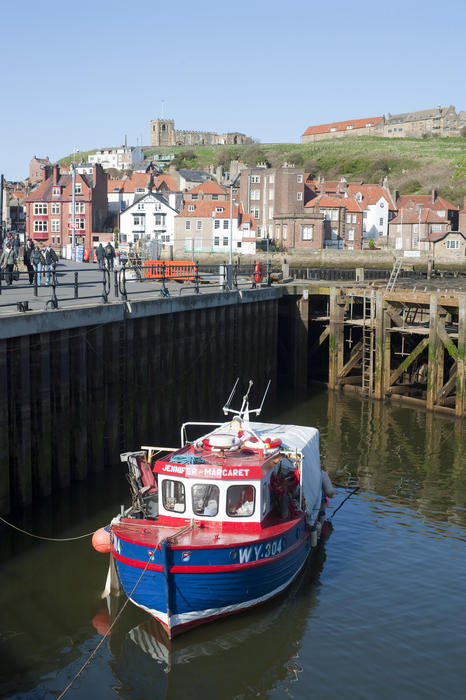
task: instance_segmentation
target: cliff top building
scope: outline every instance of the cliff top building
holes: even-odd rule
[[[188,146],[205,145],[241,145],[253,143],[253,139],[238,132],[219,134],[212,132],[191,131],[175,130],[175,123],[173,119],[155,119],[150,122],[150,145],[157,147]]]

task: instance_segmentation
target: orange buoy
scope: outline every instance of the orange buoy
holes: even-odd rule
[[[254,279],[256,283],[261,283],[264,277],[264,268],[262,263],[258,259],[255,264],[254,273]]]
[[[100,553],[110,553],[112,548],[110,538],[110,532],[106,528],[102,527],[96,531],[93,535],[92,540],[92,544],[95,550]]]
[[[87,262],[88,260],[89,262],[90,255],[90,251],[88,247],[85,247],[83,253],[83,260]]]

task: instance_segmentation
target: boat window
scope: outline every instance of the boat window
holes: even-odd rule
[[[219,487],[212,484],[194,484],[192,487],[192,498],[193,510],[196,515],[213,516],[217,515],[219,504]]]
[[[183,483],[175,480],[165,479],[162,485],[162,493],[163,505],[166,510],[178,512],[185,512],[185,489]]]
[[[254,513],[255,501],[255,490],[254,486],[247,484],[242,484],[238,485],[230,486],[227,491],[227,500],[226,511],[228,516],[233,517],[246,517],[250,516]]]

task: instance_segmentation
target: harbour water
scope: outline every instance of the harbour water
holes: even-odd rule
[[[171,698],[365,698],[370,699],[463,698],[466,685],[466,546],[466,485],[465,426],[461,422],[419,410],[369,402],[341,394],[321,392],[305,400],[290,396],[274,407],[266,406],[260,419],[317,426],[320,430],[322,461],[334,481],[340,485],[331,505],[333,531],[291,589],[276,600],[251,612],[198,628],[168,643],[151,618],[129,604],[122,613],[110,635],[64,697],[71,698]],[[108,558],[93,551],[89,537],[61,542],[33,539],[0,523],[0,698],[57,698],[96,648],[110,623],[109,611],[100,596],[105,582]],[[115,466],[55,495],[40,505],[7,517],[21,528],[51,538],[72,538],[104,526],[129,498],[123,467],[115,454]],[[357,485],[360,489],[343,502]]]

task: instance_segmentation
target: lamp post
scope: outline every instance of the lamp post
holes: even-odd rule
[[[72,249],[71,256],[73,259],[73,253],[74,251],[76,261],[76,253],[75,248],[76,244],[75,231],[76,197],[76,165],[73,161],[71,164],[72,184]]]

